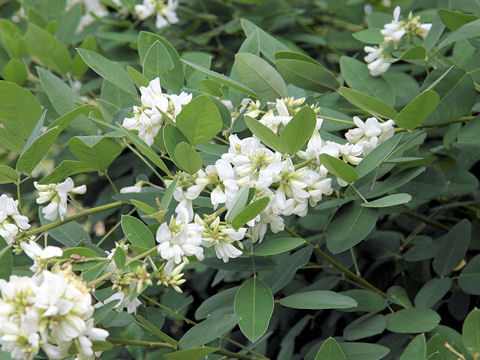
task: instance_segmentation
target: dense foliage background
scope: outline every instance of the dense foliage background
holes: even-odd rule
[[[7,239],[0,238],[0,278],[8,280],[11,274],[31,277],[31,260],[20,245],[32,238],[44,247],[54,245],[63,248],[63,256],[43,266],[68,263],[84,278],[99,306],[94,313],[95,325],[110,332],[106,341],[93,346],[101,359],[254,359],[443,360],[480,358],[480,312],[476,309],[480,287],[478,160],[480,156],[480,4],[478,0],[227,0],[192,0],[170,1],[160,21],[155,11],[147,12],[140,1],[0,0],[0,191],[17,200],[20,213],[28,217],[32,226]],[[274,233],[269,229],[262,243],[244,238],[242,256],[223,262],[209,247],[202,262],[192,255],[182,271],[185,282],[176,284],[162,273],[165,261],[156,252],[155,235],[160,224],[169,221],[178,203],[173,194],[178,170],[193,174],[227,154],[230,133],[244,139],[253,134],[271,149],[290,154],[296,171],[317,161],[328,171],[333,191],[311,206],[305,216],[284,216],[285,230]],[[164,123],[150,141],[124,123],[144,101],[137,89],[158,77],[165,94],[192,93],[197,102],[175,120]],[[343,144],[345,132],[360,125],[352,117],[394,120],[391,134],[362,155],[344,153],[307,160],[295,155],[311,138],[316,117],[324,119],[318,134],[322,139]],[[61,183],[69,176],[89,189],[85,195],[75,195],[64,218],[48,220],[37,203],[39,184]],[[300,109],[304,125],[278,136],[256,121],[252,110],[275,110],[276,98],[306,98],[288,110],[312,104],[316,112]],[[236,216],[215,213],[240,228],[266,208],[247,186],[242,202],[235,198]],[[114,292],[113,283],[141,302],[139,307],[114,309],[118,302],[105,302]],[[214,213],[209,191],[193,201],[196,214]],[[124,284],[116,284],[108,264],[113,265]],[[142,192],[118,192],[122,188],[136,184]],[[241,105],[244,98],[260,101],[249,108]],[[395,6],[401,7],[400,18],[394,19]],[[208,140],[200,141],[196,134],[203,131]],[[384,24],[394,24],[387,37]],[[405,33],[394,32],[410,23]],[[36,358],[47,358],[41,350]],[[0,358],[11,358],[5,351]]]

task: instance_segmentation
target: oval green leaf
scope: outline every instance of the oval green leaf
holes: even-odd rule
[[[404,193],[400,193],[398,194],[394,194],[372,201],[367,202],[369,203],[362,203],[361,206],[365,207],[380,208],[394,206],[403,204],[407,203],[412,199],[411,195]]]
[[[305,243],[303,239],[299,238],[291,237],[289,238],[284,238],[274,239],[260,243],[254,250],[255,255],[263,256],[267,256],[274,255],[286,252],[296,248],[301,245]]]
[[[437,312],[430,309],[414,308],[400,310],[394,313],[388,314],[385,317],[387,321],[387,330],[397,333],[415,333],[428,332],[437,327],[441,319]]]
[[[320,290],[313,291],[301,292],[286,297],[279,300],[279,303],[283,306],[298,309],[310,309],[314,310],[327,309],[340,309],[356,307],[358,304],[353,298],[330,291]]]
[[[326,167],[329,172],[345,181],[349,183],[353,183],[358,177],[357,172],[350,166],[341,160],[327,154],[320,154],[320,162]]]

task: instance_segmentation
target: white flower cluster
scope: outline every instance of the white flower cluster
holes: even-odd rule
[[[74,182],[70,177],[61,183],[57,184],[51,183],[53,184],[43,185],[37,183],[39,182],[34,182],[34,186],[39,192],[37,200],[36,199],[37,204],[43,204],[50,201],[50,203],[42,209],[45,219],[52,221],[56,219],[58,213],[62,221],[67,211],[67,202],[69,194],[85,194],[87,190],[85,184],[74,188]]]
[[[278,153],[263,145],[259,139],[254,136],[241,139],[236,135],[229,135],[230,148],[213,165],[209,165],[192,175],[182,172],[177,173],[178,181],[173,195],[178,204],[176,211],[177,215],[167,223],[161,224],[157,232],[158,250],[162,258],[168,261],[167,268],[171,271],[174,265],[186,261],[186,256],[196,256],[199,260],[203,259],[203,247],[215,246],[216,256],[226,262],[242,254],[241,250],[233,245],[242,246],[240,242],[247,234],[255,241],[262,241],[269,225],[273,233],[284,230],[283,216],[295,215],[306,216],[309,205],[314,206],[326,195],[332,194],[331,178],[327,177],[328,171],[320,162],[320,155],[325,153],[356,165],[361,161],[362,157],[394,134],[393,121],[380,122],[377,118],[370,118],[363,122],[359,117],[354,117],[355,128],[346,133],[347,142],[343,144],[323,140],[319,132],[323,119],[317,118],[316,128],[304,151],[299,151],[296,155],[306,161],[302,166],[294,165],[291,155]],[[222,222],[219,217],[212,215],[206,216],[204,220],[194,214],[193,202],[203,192],[209,193],[211,203],[215,209],[222,204],[229,210],[232,206],[241,187],[255,188],[254,201],[267,196],[270,200],[265,210],[254,219],[247,223],[247,227],[236,230],[227,222]],[[241,111],[257,119],[277,134],[288,124],[304,103],[305,99],[286,98],[270,104],[271,110],[262,111],[260,103],[247,100],[243,102]],[[342,179],[336,179],[341,186],[348,185]],[[171,185],[172,181],[167,181],[167,185]]]
[[[175,94],[171,95],[162,93],[159,77],[149,82],[149,87],[140,87],[142,106],[133,106],[133,117],[124,119],[122,126],[129,130],[134,130],[138,131],[138,136],[149,145],[153,145],[154,139],[160,129],[165,124],[164,113],[171,121],[175,122],[176,117],[182,109],[182,107],[190,102],[192,98],[192,94],[182,92],[178,95]]]
[[[108,331],[93,327],[93,309],[91,296],[84,282],[80,279],[69,269],[53,272],[46,270],[33,277],[11,276],[8,282],[0,279],[0,343],[2,351],[6,351],[15,359],[32,359],[42,349],[50,359],[63,359],[71,356],[69,352],[74,348],[79,360],[94,359],[94,354],[92,341],[104,341],[108,335]]]
[[[108,15],[108,11],[104,5],[102,4],[100,0],[67,0],[67,4],[66,8],[68,10],[76,4],[79,3],[84,7],[85,12],[81,18],[77,29],[77,33],[82,31],[85,27],[91,24],[95,19],[94,15],[97,17],[103,17]]]
[[[168,0],[166,4],[164,0],[143,0],[143,4],[137,4],[134,9],[136,14],[141,21],[153,16],[156,16],[156,20],[155,25],[158,29],[162,28],[170,24],[176,24],[179,20],[177,15],[176,10],[179,4],[178,0]]]
[[[30,240],[29,242],[22,242],[20,245],[21,249],[35,262],[30,268],[31,271],[35,273],[36,272],[47,269],[49,259],[62,256],[64,251],[58,247],[52,246],[48,246],[43,249],[34,241]]]
[[[19,214],[18,207],[18,201],[14,200],[8,196],[3,193],[0,197],[0,237],[1,235],[10,246],[14,241],[15,236],[18,234],[19,230],[25,230],[30,228],[29,221],[27,217]]]
[[[384,38],[383,42],[378,47],[370,46],[365,46],[364,51],[368,54],[364,58],[365,62],[368,63],[368,68],[372,76],[377,76],[381,75],[387,71],[395,59],[390,54],[388,49],[397,49],[400,40],[406,35],[417,35],[425,39],[432,25],[431,23],[419,23],[419,17],[413,17],[411,13],[409,14],[407,22],[400,20],[401,9],[398,5],[394,10],[393,15],[393,19],[391,23],[385,24],[381,32]]]

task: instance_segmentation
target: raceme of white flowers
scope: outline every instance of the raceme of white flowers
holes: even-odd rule
[[[62,221],[67,211],[67,202],[70,194],[85,194],[87,190],[85,184],[74,188],[74,182],[70,177],[61,183],[57,184],[51,183],[53,184],[43,185],[37,183],[39,182],[34,182],[35,188],[39,191],[37,201],[36,199],[37,204],[50,203],[41,210],[45,218],[46,219],[52,221],[56,219],[58,214]]]
[[[78,360],[95,359],[92,341],[105,341],[108,335],[108,331],[93,327],[93,312],[92,299],[86,284],[72,272],[70,268],[60,270],[51,271],[45,270],[32,277],[20,276],[11,276],[8,282],[4,280],[0,280],[0,342],[2,351],[6,351],[15,359],[32,359],[42,349],[50,359],[63,359],[69,357],[73,344],[76,351]]]
[[[25,230],[30,228],[29,219],[25,216],[19,214],[18,207],[18,201],[15,200],[4,194],[0,196],[0,237],[1,235],[10,246],[13,243],[15,238],[19,232],[19,230]]]
[[[242,254],[242,240],[247,236],[256,241],[262,241],[268,228],[274,233],[284,230],[283,216],[295,215],[306,216],[309,206],[314,206],[326,195],[332,194],[332,179],[320,161],[320,155],[326,153],[356,166],[371,150],[394,135],[393,119],[383,122],[374,117],[364,120],[354,116],[353,122],[356,126],[345,134],[346,142],[342,144],[333,141],[323,140],[319,132],[323,119],[318,117],[315,130],[308,142],[305,150],[300,150],[296,155],[305,161],[303,166],[295,165],[291,155],[279,153],[268,148],[255,136],[241,139],[235,134],[229,136],[229,149],[213,165],[209,165],[193,174],[180,171],[171,179],[164,181],[168,187],[178,178],[173,197],[178,203],[173,217],[159,226],[156,236],[160,256],[167,261],[163,272],[168,276],[175,268],[178,274],[190,257],[194,256],[200,261],[204,258],[203,247],[214,247],[217,257],[225,262]],[[186,101],[175,104],[175,99],[192,99],[188,94],[173,95],[163,94],[158,78],[151,81],[148,87],[141,87],[142,107],[134,107],[134,117],[125,119],[123,126],[131,130],[137,130],[141,138],[150,145],[154,143],[154,137],[163,125],[162,114],[155,109],[163,106],[162,110],[173,122]],[[255,189],[254,201],[267,196],[270,200],[264,211],[240,229],[234,229],[231,224],[214,214],[201,217],[194,212],[193,203],[202,193],[207,194],[214,209],[231,209],[240,190],[245,187]],[[260,102],[244,99],[239,110],[233,114],[233,119],[241,112],[256,119],[278,135],[305,103],[305,99],[285,98],[269,104],[269,109],[263,111]],[[142,189],[136,186],[125,188],[125,192],[136,192]],[[349,185],[337,177],[337,183],[341,186]]]
[[[384,41],[378,46],[365,46],[364,50],[367,54],[364,59],[372,76],[379,76],[386,72],[394,61],[396,60],[391,53],[392,49],[396,49],[399,48],[399,43],[405,36],[410,37],[417,35],[424,39],[429,31],[432,25],[431,23],[421,23],[418,16],[414,18],[410,12],[408,17],[408,21],[401,21],[400,18],[401,9],[398,5],[394,10],[393,15],[393,20],[389,23],[384,25],[384,27],[381,31]]]

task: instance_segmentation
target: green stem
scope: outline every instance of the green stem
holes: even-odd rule
[[[316,245],[314,246],[299,235],[294,232],[287,227],[284,229],[293,236],[299,238],[303,239],[307,245],[312,246],[315,251],[326,260],[334,267],[341,271],[344,274],[355,281],[360,285],[379,294],[386,299],[387,294],[370,283],[368,281],[357,275],[336,261],[330,256]]]
[[[121,222],[117,222],[105,235],[101,238],[97,244],[97,246],[99,246],[115,231],[121,224]],[[135,213],[136,207],[130,211],[130,212],[126,214],[129,215],[133,214],[134,211]]]
[[[17,194],[18,205],[17,205],[19,213],[22,214],[22,207],[21,190],[21,177],[20,174],[16,182]]]
[[[115,192],[116,193],[118,194],[119,192],[117,188],[110,177],[107,172],[105,172],[105,176],[109,182]]]
[[[137,346],[156,347],[167,348],[175,350],[175,346],[171,344],[163,342],[157,342],[138,340],[131,339],[115,338],[110,337],[106,339],[108,340],[107,341],[113,344],[120,345],[132,345]]]
[[[309,165],[313,160],[314,159],[310,159],[305,161],[304,161],[295,165],[295,170],[298,170],[304,167]]]
[[[419,214],[414,213],[410,211],[406,211],[405,214],[411,217],[419,220],[430,225],[434,226],[438,228],[446,231],[450,231],[451,228],[448,226],[436,221]]]
[[[126,145],[137,157],[139,157],[152,172],[164,183],[164,179],[163,178],[149,162],[132,146],[126,141],[124,142]]]
[[[104,211],[124,205],[128,204],[127,203],[119,201],[116,202],[96,207],[80,212],[69,217],[63,220],[59,220],[37,228],[25,232],[17,236],[16,238],[20,238],[24,236],[27,237],[36,234],[41,233],[75,220],[89,215]]]

